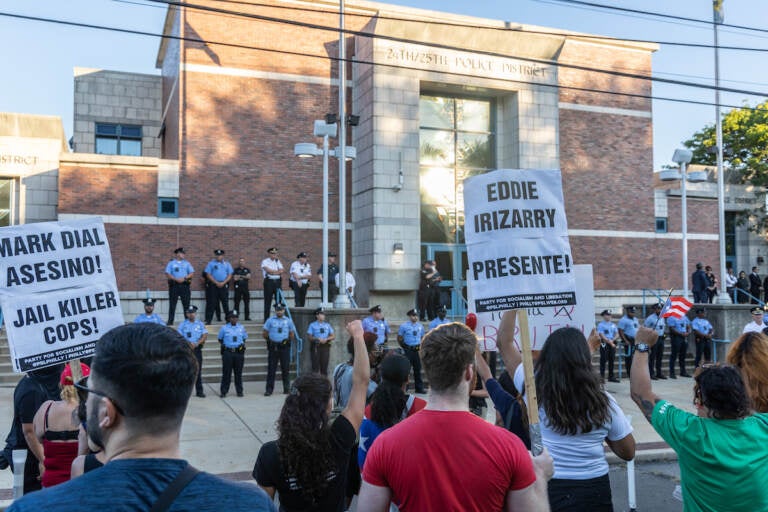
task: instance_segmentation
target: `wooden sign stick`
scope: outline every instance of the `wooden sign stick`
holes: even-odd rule
[[[68,362],[72,374],[73,382],[78,383],[82,378],[82,371],[79,359],[75,359]]]
[[[527,399],[527,408],[531,446],[531,451],[534,456],[538,455],[543,451],[543,447],[538,412],[538,402],[535,384],[535,379],[533,365],[532,352],[528,322],[527,309],[520,309],[517,314],[521,344],[523,366],[525,377],[525,392]]]

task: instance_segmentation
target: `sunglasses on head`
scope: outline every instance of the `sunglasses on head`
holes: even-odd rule
[[[108,399],[113,405],[119,414],[126,416],[124,411],[114,399],[105,393],[88,387],[88,377],[85,377],[76,383],[74,383],[80,402],[84,403],[87,401],[89,393]]]

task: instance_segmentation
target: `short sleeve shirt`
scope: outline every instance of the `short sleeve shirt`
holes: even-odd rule
[[[326,338],[334,333],[333,327],[327,322],[313,321],[308,327],[307,334],[313,336],[317,338]]]
[[[634,338],[639,326],[639,322],[637,318],[630,318],[626,315],[620,319],[618,325],[618,329],[623,331],[626,336]]]
[[[289,271],[290,275],[290,280],[295,281],[294,274],[298,274],[300,284],[306,284],[308,279],[311,277],[311,268],[308,262],[303,264],[297,260],[292,263]]]
[[[661,319],[657,314],[653,313],[645,319],[644,326],[648,328],[655,329],[659,337],[664,336],[665,324],[665,320],[663,317]]]
[[[389,325],[385,319],[379,320],[375,320],[372,315],[363,319],[362,324],[363,330],[366,332],[371,332],[377,335],[376,343],[379,345],[386,343],[389,330]]]
[[[204,334],[207,334],[208,332],[204,324],[199,319],[192,322],[187,319],[185,319],[179,326],[177,330],[187,341],[194,345],[198,343]]]
[[[218,282],[222,282],[226,279],[233,274],[233,269],[231,265],[228,261],[223,261],[211,260],[205,268],[205,272]]]
[[[398,332],[398,336],[403,336],[403,342],[408,346],[418,346],[421,344],[421,340],[424,335],[424,329],[422,324],[418,322],[410,322],[410,321],[400,325]]]
[[[435,328],[439,326],[440,325],[451,323],[451,322],[452,321],[447,318],[439,319],[441,318],[437,317],[430,322],[428,327],[430,330]]]
[[[167,265],[165,271],[168,274],[177,279],[185,277],[190,274],[194,272],[192,265],[186,260],[182,260],[172,259]]]
[[[233,325],[229,323],[222,326],[218,334],[218,338],[226,348],[236,348],[242,345],[248,337],[246,329],[239,323]]]
[[[276,279],[280,279],[280,275],[268,275],[264,268],[274,271],[284,270],[284,268],[280,260],[278,259],[267,258],[262,261],[261,265],[263,277],[278,280]]]
[[[289,338],[289,334],[294,328],[293,322],[288,318],[284,316],[280,318],[275,316],[269,318],[262,328],[268,332],[269,340],[273,342],[282,342]]]
[[[162,325],[166,325],[165,321],[161,317],[155,313],[151,314],[153,315],[149,315],[143,314],[139,315],[134,319],[134,323],[154,323]]]
[[[612,341],[617,337],[618,331],[616,325],[609,321],[602,321],[598,323],[597,328],[598,333],[604,335],[608,339]]]
[[[692,322],[692,328],[695,334],[699,334],[708,335],[713,331],[713,327],[711,323],[705,318],[695,318]]]
[[[667,321],[670,329],[674,334],[682,335],[685,336],[688,328],[691,324],[690,320],[685,316],[681,318],[669,317]]]

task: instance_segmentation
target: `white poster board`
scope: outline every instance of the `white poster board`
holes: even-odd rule
[[[465,233],[469,266],[467,278],[473,289],[472,309],[478,313],[499,312],[510,309],[572,306],[576,304],[574,266],[568,238],[566,217],[563,200],[561,174],[559,170],[512,170],[507,168],[464,179]]]
[[[0,303],[5,323],[14,371],[24,372],[92,355],[96,341],[107,331],[124,323],[108,242],[103,222],[97,218],[73,221],[36,223],[0,228]]]
[[[576,285],[576,304],[568,306],[544,307],[527,308],[530,335],[532,350],[540,350],[551,332],[562,327],[574,327],[580,330],[587,337],[595,324],[594,291],[592,265],[574,265],[574,270]],[[477,317],[477,326],[475,330],[480,342],[481,350],[486,351],[497,351],[496,338],[500,321],[503,312],[495,312],[475,313]],[[468,286],[468,301],[470,305],[474,305],[472,287]],[[520,349],[519,326],[516,326],[515,341]],[[473,312],[471,306],[469,312]]]

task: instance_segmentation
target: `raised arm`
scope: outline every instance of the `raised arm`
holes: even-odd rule
[[[477,373],[484,384],[488,379],[492,378],[492,374],[490,369],[480,349],[479,342],[476,346],[475,356]]]
[[[341,414],[351,423],[357,433],[362,422],[366,403],[366,395],[370,378],[370,370],[368,353],[363,336],[363,328],[360,320],[355,320],[347,324],[347,330],[353,339],[354,349],[353,369],[352,378],[352,387],[347,405]]]
[[[499,327],[497,335],[497,346],[500,353],[506,369],[511,377],[514,373],[516,368],[522,361],[522,356],[515,344],[514,339],[517,310],[510,310],[503,314]]]
[[[635,351],[634,358],[630,374],[630,390],[632,398],[638,406],[645,417],[650,423],[653,410],[655,406],[661,399],[652,391],[652,384],[649,371],[648,362],[649,353],[645,352]],[[635,338],[636,346],[643,343],[651,347],[657,342],[658,336],[655,330],[644,327],[639,328]]]

